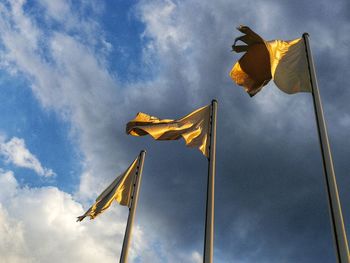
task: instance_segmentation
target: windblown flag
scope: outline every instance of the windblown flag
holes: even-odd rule
[[[289,41],[278,40],[266,41],[248,27],[246,26],[241,26],[236,28],[245,35],[236,38],[232,47],[234,51],[238,53],[242,52],[246,52],[233,67],[230,73],[231,78],[239,85],[244,87],[250,96],[254,96],[257,93],[272,79],[273,79],[278,88],[289,94],[293,94],[299,92],[312,92],[310,80],[306,53],[305,44],[302,38]],[[248,45],[236,45],[237,41],[242,41]]]
[[[136,115],[135,119],[127,123],[126,130],[127,134],[135,136],[143,136],[149,134],[156,140],[177,140],[183,136],[187,146],[197,148],[206,156],[209,157],[209,151],[208,147],[209,143],[209,133],[211,104],[197,110],[178,120],[166,119],[162,119],[140,112]]]
[[[84,215],[78,217],[77,221],[82,221],[86,216],[90,216],[90,219],[94,219],[98,215],[108,208],[109,208],[111,204],[115,199],[120,205],[131,207],[131,199],[133,191],[133,186],[135,181],[139,156],[138,156],[126,171],[115,179],[100,195],[96,200],[96,201],[88,210]]]

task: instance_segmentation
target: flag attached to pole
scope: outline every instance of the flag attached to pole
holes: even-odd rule
[[[148,134],[156,140],[177,140],[182,137],[185,141],[187,146],[197,148],[207,157],[209,156],[209,140],[208,135],[209,133],[211,105],[207,105],[194,111],[186,116],[178,120],[168,119],[162,119],[140,112],[136,116],[133,120],[127,123],[126,130],[127,134],[135,136],[143,136]]]
[[[289,94],[301,92],[312,92],[311,88],[305,44],[302,38],[289,41],[278,40],[266,41],[247,26],[240,26],[237,29],[246,35],[236,38],[232,47],[234,51],[238,53],[242,52],[246,52],[233,67],[230,73],[231,77],[236,84],[243,86],[251,97],[258,93],[272,78],[279,89]],[[248,45],[235,45],[239,40]]]
[[[139,155],[124,173],[119,176],[97,197],[96,201],[88,210],[84,215],[78,217],[77,221],[82,221],[85,217],[90,216],[90,219],[94,219],[98,215],[110,207],[111,203],[115,200],[121,205],[130,207],[131,203],[131,199],[133,191],[135,180],[137,174],[137,170]]]

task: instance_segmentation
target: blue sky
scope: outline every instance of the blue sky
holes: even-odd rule
[[[82,214],[110,181],[123,171],[142,149],[147,149],[147,154],[132,244],[131,262],[202,262],[203,235],[207,162],[198,150],[185,148],[183,141],[155,142],[150,137],[136,138],[125,135],[125,125],[139,110],[161,118],[178,118],[217,98],[219,102],[218,127],[215,236],[215,262],[264,263],[331,262],[335,260],[311,96],[307,94],[285,95],[272,82],[252,99],[229,79],[228,73],[239,56],[230,52],[234,37],[240,35],[234,28],[240,24],[248,25],[266,39],[291,39],[300,37],[303,32],[309,32],[325,111],[347,231],[350,220],[349,163],[350,93],[346,86],[349,68],[349,46],[350,6],[346,0],[328,1],[197,1],[150,0],[146,1],[26,1],[4,0],[0,5],[0,234],[0,252],[5,262],[62,262],[63,255],[66,262],[115,262],[119,257],[127,215],[127,208],[115,205],[94,221],[75,222],[75,217]]]
[[[6,162],[6,158],[2,159],[4,168],[18,171],[18,180],[24,185],[28,185],[32,187],[39,187],[45,185],[50,185],[54,182],[59,188],[69,191],[74,191],[74,184],[78,183],[77,178],[73,175],[81,171],[81,165],[79,159],[79,152],[72,140],[68,139],[69,130],[71,125],[58,117],[53,111],[46,111],[41,108],[30,89],[28,89],[28,82],[20,76],[16,78],[10,77],[4,72],[2,72],[1,112],[3,113],[3,117],[1,121],[1,131],[7,138],[16,137],[24,139],[27,147],[40,160],[57,173],[62,175],[48,180],[44,180],[36,175],[35,171],[25,169],[15,166],[10,162]],[[45,138],[45,143],[41,143],[43,138]]]

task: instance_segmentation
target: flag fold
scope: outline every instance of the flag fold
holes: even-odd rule
[[[84,215],[78,217],[76,221],[82,221],[85,217],[90,216],[90,219],[94,219],[98,215],[103,212],[108,208],[109,208],[113,201],[117,201],[120,205],[131,207],[132,196],[134,187],[135,180],[137,175],[137,170],[139,155],[124,173],[117,177],[97,198],[95,203],[88,209]]]
[[[272,78],[279,89],[289,94],[293,94],[299,92],[311,92],[311,85],[304,40],[301,38],[289,41],[278,40],[266,41],[247,26],[241,26],[236,28],[245,35],[236,38],[232,48],[236,53],[246,52],[233,67],[230,73],[231,78],[239,85],[244,87],[250,96],[253,96],[258,93]],[[247,45],[237,45],[238,40]]]
[[[143,136],[148,134],[156,140],[177,140],[182,137],[185,141],[187,146],[199,149],[205,156],[209,157],[209,136],[211,105],[207,105],[194,111],[183,118],[177,120],[169,119],[162,119],[140,112],[136,116],[133,120],[127,123],[126,130],[127,134],[135,136]]]

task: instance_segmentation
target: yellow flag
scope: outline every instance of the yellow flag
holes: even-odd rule
[[[258,93],[272,78],[278,88],[289,94],[293,94],[299,92],[311,92],[311,84],[309,74],[307,58],[305,48],[305,44],[302,38],[289,41],[278,40],[266,41],[248,27],[244,26],[240,26],[238,30],[246,35],[236,38],[233,48],[236,53],[246,52],[233,67],[230,73],[231,78],[239,85],[244,87],[251,97]],[[236,45],[237,41],[242,41],[248,45]]]
[[[138,161],[139,157],[137,157],[125,172],[119,176],[97,197],[96,201],[88,210],[84,215],[78,217],[77,221],[82,221],[86,216],[90,216],[90,219],[94,219],[98,215],[108,208],[110,207],[111,203],[115,200],[121,205],[130,207],[131,203],[131,198],[133,190],[133,186],[135,182]]]
[[[197,148],[206,156],[208,157],[209,153],[209,137],[208,139],[210,124],[210,112],[211,106],[209,105],[196,110],[179,120],[167,119],[162,119],[140,112],[137,115],[134,120],[127,123],[126,130],[127,133],[134,136],[143,136],[149,134],[156,140],[176,140],[182,137],[185,141],[187,146]]]

